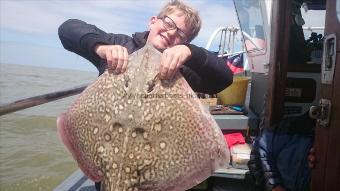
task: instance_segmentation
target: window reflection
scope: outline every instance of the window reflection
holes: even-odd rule
[[[265,51],[266,47],[266,36],[264,30],[264,22],[262,14],[260,0],[234,0],[235,7],[237,12],[240,25],[244,39],[246,48],[248,52],[261,51]]]
[[[336,9],[338,22],[340,22],[340,0],[337,0],[336,3]]]

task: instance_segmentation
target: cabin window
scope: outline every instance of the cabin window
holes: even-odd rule
[[[297,3],[294,0],[292,6],[292,17],[290,25],[290,39],[288,69],[289,72],[313,72],[319,73],[320,71],[322,59],[322,51],[324,35],[325,17],[325,10],[323,10],[324,6],[312,4],[304,3]]]
[[[248,53],[260,52],[264,53],[266,50],[266,36],[264,28],[264,18],[262,14],[261,7],[261,0],[235,0],[234,2],[238,17],[243,36],[246,49]]]

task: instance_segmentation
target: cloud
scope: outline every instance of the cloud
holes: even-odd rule
[[[236,14],[234,9],[232,5],[227,6],[226,4],[220,5],[222,4],[212,4],[208,2],[206,2],[199,5],[198,8],[203,21],[202,25],[202,29],[200,33],[198,38],[202,41],[201,43],[205,42],[206,43],[211,35],[216,29],[220,27],[232,26],[238,26],[238,24]]]
[[[55,1],[27,0],[23,1],[15,1],[3,0],[1,2],[0,21],[2,30],[9,30],[36,35],[55,35],[58,27],[64,21],[69,18],[77,18],[96,25],[102,29],[110,32],[131,34],[137,30],[146,30],[147,20],[153,15],[157,14],[167,1],[160,1],[142,0],[138,1],[126,0],[112,0],[82,1],[78,0],[70,1],[63,0]],[[235,14],[232,7],[228,7],[205,0],[188,0],[187,3],[200,10],[201,15],[203,19],[203,27],[200,35],[206,40],[213,30],[222,25],[227,25],[231,23],[235,24]]]
[[[70,1],[63,0],[55,1],[27,0],[23,1],[13,0],[15,1],[2,0],[0,8],[1,15],[0,20],[2,29],[6,29],[35,34],[50,34],[56,31],[57,27],[64,21],[69,18],[78,18],[103,27],[104,28],[126,32],[133,29],[137,22],[146,17],[148,13],[159,10],[161,6],[161,1],[157,1],[157,3],[151,3],[151,1],[131,1],[133,0],[122,1],[112,0],[82,1],[78,0]],[[145,25],[147,20],[146,19],[144,25]]]
[[[57,29],[59,25],[67,19],[72,18],[77,18],[89,23],[94,24],[105,31],[117,33],[132,34],[133,32],[147,30],[146,26],[149,18],[153,15],[157,14],[159,10],[163,7],[167,0],[79,0],[56,0],[52,1],[36,0],[26,0],[22,1],[16,0],[0,0],[0,18],[1,30],[13,31],[37,36],[42,35],[49,37],[56,37]],[[233,25],[238,26],[237,20],[233,4],[231,0],[183,0],[189,5],[199,10],[201,16],[203,20],[203,27],[197,38],[194,42],[202,45],[206,44],[210,36],[217,27]],[[308,20],[324,22],[324,17],[312,17]]]
[[[34,34],[47,34],[52,33],[56,31],[56,23],[60,23],[65,18],[61,15],[55,14],[53,10],[54,9],[53,3],[49,3],[48,1],[31,1],[11,1],[5,0],[0,2],[1,3],[0,10],[0,17],[1,29],[11,30],[25,33]]]

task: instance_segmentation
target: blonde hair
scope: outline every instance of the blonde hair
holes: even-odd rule
[[[198,11],[188,6],[182,2],[178,0],[172,0],[164,6],[158,15],[158,17],[163,17],[167,15],[171,14],[177,11],[179,12],[179,16],[184,15],[185,17],[185,23],[189,28],[190,33],[188,36],[188,42],[192,41],[198,34],[201,28],[201,24],[202,22],[200,17],[199,16]]]

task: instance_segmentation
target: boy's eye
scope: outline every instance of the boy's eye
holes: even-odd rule
[[[171,23],[167,22],[164,22],[165,27],[168,29],[172,29],[172,27]]]

